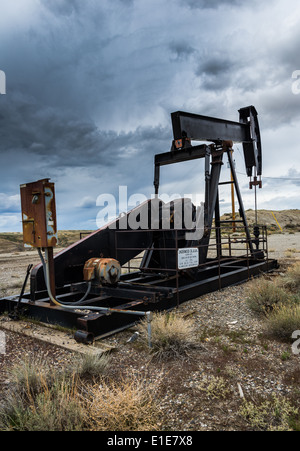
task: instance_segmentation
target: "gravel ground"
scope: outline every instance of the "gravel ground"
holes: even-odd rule
[[[141,378],[158,388],[160,405],[163,413],[160,429],[174,431],[229,431],[252,430],[239,412],[243,403],[238,386],[240,385],[246,400],[258,401],[263,397],[274,395],[292,400],[294,404],[299,405],[300,398],[299,391],[300,376],[299,367],[299,356],[293,355],[289,344],[282,344],[263,337],[264,321],[258,320],[248,308],[246,303],[247,283],[198,298],[180,306],[179,312],[194,318],[201,338],[199,349],[192,350],[188,358],[183,360],[158,363],[149,359],[148,353],[140,348],[138,341],[132,344],[127,344],[127,340],[134,333],[134,328],[105,340],[106,344],[116,347],[118,352],[111,353],[110,376],[118,380],[126,375]],[[10,381],[10,369],[19,359],[41,357],[53,366],[64,368],[80,357],[78,354],[10,332],[7,335],[7,347],[5,355],[0,356],[0,400],[4,396]],[[208,384],[216,378],[221,378],[225,383],[227,392],[225,397],[218,398],[218,392],[212,393],[199,390],[199,384]]]
[[[258,320],[248,308],[246,302],[248,283],[239,286],[227,288],[219,292],[203,296],[180,306],[179,312],[194,318],[202,338],[201,345],[198,350],[193,350],[186,361],[160,364],[149,363],[146,355],[134,346],[123,346],[121,337],[113,337],[109,343],[119,347],[120,351],[113,356],[113,364],[136,374],[143,375],[153,382],[161,386],[162,393],[161,402],[169,429],[177,431],[197,430],[210,431],[226,430],[231,431],[252,430],[239,413],[243,401],[240,394],[239,385],[247,401],[258,400],[262,397],[275,395],[279,397],[286,397],[299,406],[300,397],[298,388],[300,380],[299,365],[299,356],[293,355],[290,345],[276,342],[264,337],[264,320]],[[207,385],[216,378],[222,378],[228,391],[225,398],[215,398],[213,394],[196,389],[202,382]],[[123,344],[126,339],[133,331],[123,334]]]
[[[158,426],[161,430],[178,431],[229,431],[252,430],[250,424],[239,414],[242,403],[241,390],[246,400],[257,402],[263,397],[279,396],[289,399],[294,404],[299,406],[300,397],[299,386],[300,381],[299,356],[292,354],[291,345],[268,339],[264,334],[265,322],[257,318],[249,309],[246,301],[249,282],[241,285],[224,289],[218,292],[203,296],[180,306],[179,313],[194,318],[201,341],[199,347],[191,351],[186,360],[159,362],[149,359],[148,352],[140,348],[139,341],[127,345],[127,340],[134,333],[134,328],[105,340],[106,344],[116,347],[118,351],[111,354],[110,377],[118,379],[127,375],[144,379],[158,388],[159,400],[163,415],[162,422]],[[17,361],[26,357],[40,356],[54,366],[65,367],[78,358],[78,354],[11,332],[6,332],[6,353],[0,356],[0,399],[4,397],[10,381],[10,370]],[[33,254],[27,255],[10,257],[1,255],[0,266],[5,267],[6,271],[0,271],[1,294],[11,293],[11,286],[7,289],[7,283],[12,281],[12,275],[21,281],[27,265],[32,259]],[[281,243],[276,249],[281,259],[288,248],[300,248],[300,234],[294,235],[284,235],[284,240],[275,239],[276,235],[271,236],[270,248],[280,241]],[[217,378],[223,381],[226,388],[223,392],[202,390]],[[294,251],[293,260],[298,256]]]

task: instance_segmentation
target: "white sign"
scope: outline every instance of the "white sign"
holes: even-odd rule
[[[199,266],[199,249],[197,248],[186,248],[182,249],[178,249],[178,269],[180,270],[185,269],[194,268]]]
[[[298,355],[300,354],[300,330],[298,330],[294,332],[293,331],[292,338],[296,340],[293,344],[292,348],[293,352],[293,354]]]

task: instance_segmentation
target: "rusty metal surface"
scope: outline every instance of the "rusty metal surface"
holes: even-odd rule
[[[20,186],[22,215],[23,231],[23,242],[26,247],[44,248],[49,247],[55,247],[58,241],[57,236],[57,226],[55,200],[55,193],[54,184],[49,182],[49,178],[35,182],[26,184]]]

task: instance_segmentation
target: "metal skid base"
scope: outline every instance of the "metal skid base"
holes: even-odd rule
[[[112,309],[108,312],[97,312],[73,310],[67,310],[61,307],[51,305],[47,292],[37,292],[35,301],[31,303],[30,294],[24,294],[21,300],[17,297],[8,297],[0,300],[0,314],[7,312],[13,316],[18,309],[18,314],[46,323],[58,325],[68,328],[76,329],[75,339],[82,342],[89,343],[96,339],[103,338],[132,326],[140,318],[123,312],[126,311],[130,312],[167,311],[177,307],[182,303],[208,293],[216,291],[226,287],[239,284],[263,273],[272,271],[278,267],[277,260],[258,260],[246,258],[228,258],[220,260],[212,260],[202,267],[187,274],[178,272],[175,276],[168,277],[163,273],[136,272],[123,275],[119,284],[115,287],[93,288],[85,304]],[[57,298],[62,302],[74,302],[74,298],[81,295],[85,288],[82,283],[69,285],[57,290]],[[118,310],[122,310],[121,314]]]

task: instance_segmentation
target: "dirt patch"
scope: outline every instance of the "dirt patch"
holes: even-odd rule
[[[0,254],[10,253],[17,252],[23,252],[23,237],[22,233],[13,232],[15,233],[0,233]],[[65,248],[72,244],[76,242],[90,233],[92,233],[88,231],[73,230],[69,231],[59,231],[58,234],[59,245],[61,248]]]
[[[273,234],[268,237],[269,256],[270,258],[295,260],[300,259],[300,232],[296,232],[292,234],[289,233]]]
[[[40,258],[36,250],[32,250],[34,251],[30,251],[7,253],[0,254],[0,298],[11,295],[15,295],[19,294],[24,281],[26,275],[26,271],[29,264],[33,264],[34,266],[40,263]],[[55,249],[55,254],[61,250],[60,248]],[[26,289],[29,290],[29,281]]]

